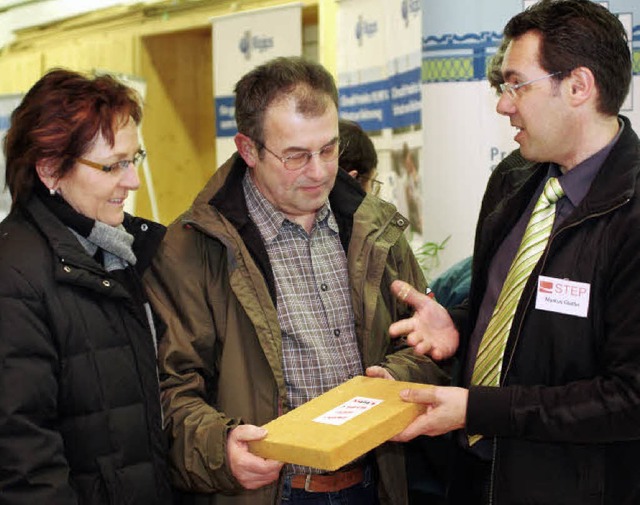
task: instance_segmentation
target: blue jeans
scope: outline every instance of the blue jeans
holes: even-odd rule
[[[291,476],[285,477],[281,499],[282,505],[293,505],[297,504],[312,505],[378,505],[377,487],[375,481],[373,469],[371,465],[366,465],[364,472],[364,477],[363,481],[351,487],[335,492],[308,492],[303,489],[291,488]]]

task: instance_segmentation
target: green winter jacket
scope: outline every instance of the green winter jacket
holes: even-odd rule
[[[253,491],[244,490],[231,474],[225,456],[228,431],[241,423],[263,425],[286,411],[286,393],[282,365],[281,332],[278,322],[272,276],[266,253],[256,228],[248,217],[241,182],[247,168],[242,159],[235,155],[213,175],[190,209],[172,224],[145,279],[150,299],[169,328],[160,343],[159,356],[165,423],[171,439],[171,462],[173,482],[179,488],[200,494],[192,501],[221,505],[268,505],[276,503],[280,487],[278,483]],[[340,170],[330,201],[347,255],[356,331],[364,367],[381,363],[398,380],[440,384],[449,382],[448,375],[430,360],[417,355],[408,347],[394,348],[386,330],[393,321],[410,315],[406,306],[395,301],[388,288],[393,280],[402,279],[421,289],[426,288],[426,281],[403,234],[408,223],[391,204],[364,194],[348,175]],[[402,444],[386,443],[375,450],[379,474],[379,493],[382,504],[401,505],[407,502],[406,480]]]

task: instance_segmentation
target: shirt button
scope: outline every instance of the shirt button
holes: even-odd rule
[[[328,288],[327,284],[323,283],[322,285],[321,283],[321,287],[320,285],[322,291],[327,291],[328,289]]]
[[[341,333],[341,330],[339,329],[334,329],[334,332],[333,332],[336,337],[339,337]]]
[[[66,273],[70,273],[72,269],[68,266],[64,266],[63,269]]]

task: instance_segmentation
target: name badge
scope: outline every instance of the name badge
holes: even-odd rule
[[[591,284],[544,276],[539,276],[537,288],[536,309],[576,316],[581,317],[587,317],[589,305],[590,289]]]

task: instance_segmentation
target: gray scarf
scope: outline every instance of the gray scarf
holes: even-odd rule
[[[122,224],[117,227],[111,226],[99,221],[95,221],[92,229],[89,235],[85,237],[78,233],[73,228],[69,228],[78,239],[81,244],[90,255],[94,256],[99,248],[103,250],[103,262],[105,270],[110,272],[114,270],[124,269],[129,265],[135,265],[137,261],[132,249],[134,238],[131,234],[127,232]]]

